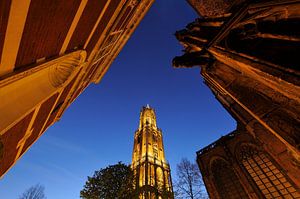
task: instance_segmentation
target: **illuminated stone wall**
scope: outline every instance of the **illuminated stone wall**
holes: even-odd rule
[[[271,0],[263,1],[219,1],[222,8],[223,15],[205,13],[214,13],[214,7],[208,4],[213,1],[189,0],[190,4],[195,8],[201,17],[187,25],[185,29],[176,32],[177,39],[185,48],[184,54],[173,59],[173,67],[187,67],[200,66],[204,83],[209,87],[216,98],[238,123],[238,128],[254,140],[264,152],[252,152],[257,155],[244,156],[244,164],[252,158],[264,159],[266,152],[272,161],[263,163],[274,162],[298,192],[300,185],[300,117],[300,63],[298,55],[300,48],[300,2],[284,0],[280,1]],[[258,191],[251,191],[243,184],[243,189],[237,188],[237,190],[245,190],[251,199],[253,192],[256,199],[260,192],[269,196],[273,194],[261,188],[257,180],[252,187],[258,187]],[[206,184],[212,198],[217,198],[219,192],[225,193],[226,189],[217,189],[207,183]],[[215,154],[222,153],[219,147],[211,149]],[[226,161],[219,165],[232,164]],[[235,170],[236,175],[243,171]],[[203,173],[204,177],[209,174]],[[236,194],[242,194],[242,191]]]
[[[5,174],[42,134],[54,123],[59,120],[66,109],[91,83],[98,83],[102,78],[135,29],[151,6],[154,0],[111,0],[107,1],[91,0],[70,0],[66,1],[54,0],[44,0],[36,1],[24,0],[20,1],[10,0],[2,0],[0,5],[0,110],[0,178]]]
[[[132,159],[132,166],[135,176],[135,188],[137,191],[138,198],[143,199],[169,198],[173,198],[173,190],[169,164],[168,163],[165,158],[163,142],[162,131],[157,127],[156,120],[156,116],[154,110],[148,106],[141,109],[139,127],[134,136],[134,143]]]
[[[245,130],[240,129],[221,138],[217,141],[197,152],[197,161],[210,197],[215,199],[222,198],[230,199],[239,198],[275,198],[300,198],[300,193],[299,188],[287,174],[285,169],[264,149],[265,147],[259,141],[252,138]]]

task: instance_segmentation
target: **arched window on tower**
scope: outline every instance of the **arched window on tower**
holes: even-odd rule
[[[145,165],[141,165],[140,167],[140,171],[139,176],[140,177],[139,182],[139,187],[141,187],[145,185],[145,173],[146,175],[145,170]]]
[[[153,186],[154,186],[155,180],[155,174],[154,169],[155,169],[153,164],[150,164],[150,171],[151,169],[150,178],[150,185]]]
[[[292,185],[287,178],[277,166],[273,163],[268,155],[264,152],[259,150],[255,147],[250,145],[241,145],[241,146],[237,155],[243,166],[248,173],[251,177],[261,192],[266,198],[300,198],[300,194]]]
[[[157,136],[155,135],[152,136],[153,143],[157,143]]]
[[[154,143],[153,146],[153,154],[154,158],[156,158],[157,160],[158,156],[158,147],[157,143]]]
[[[239,199],[243,198],[244,199],[248,198],[248,197],[243,188],[238,178],[229,164],[229,163],[224,160],[220,158],[216,158],[211,164],[211,171],[213,176],[213,180],[221,199]]]
[[[138,135],[137,143],[140,144],[141,142],[141,135],[142,134]]]
[[[163,171],[161,167],[157,167],[156,173],[157,177],[156,181],[159,189],[162,190],[164,183]]]
[[[169,178],[168,171],[163,172],[165,173],[164,177],[165,175],[165,183],[167,191],[171,190],[168,188],[170,188],[169,186],[170,182],[169,184]]]

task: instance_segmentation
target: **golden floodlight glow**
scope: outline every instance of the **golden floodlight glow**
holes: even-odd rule
[[[134,145],[132,159],[132,169],[134,170],[135,178],[135,187],[140,198],[159,198],[163,195],[168,198],[174,198],[173,193],[172,182],[170,172],[170,168],[168,163],[165,158],[163,143],[162,132],[157,126],[156,119],[155,111],[148,105],[142,108],[140,115],[139,128],[135,133],[134,140]]]

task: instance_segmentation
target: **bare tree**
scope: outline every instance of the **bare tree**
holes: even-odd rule
[[[46,199],[46,197],[44,193],[44,188],[45,190],[44,186],[43,186],[39,184],[36,185],[31,187],[24,192],[19,198],[20,199]]]
[[[208,198],[202,178],[199,170],[196,164],[195,163],[191,163],[188,159],[184,158],[183,158],[179,164],[177,164],[177,168],[176,172],[177,176],[177,179],[175,183],[175,197],[180,199],[182,198],[187,199],[185,198],[196,199],[201,199]]]

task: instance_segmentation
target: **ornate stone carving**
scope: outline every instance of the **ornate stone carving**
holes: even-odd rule
[[[79,50],[53,60],[43,63],[28,70],[17,74],[0,81],[0,100],[1,98],[0,109],[1,115],[6,116],[1,118],[0,123],[0,131],[5,129],[15,121],[22,117],[39,104],[42,100],[47,98],[74,78],[80,68],[83,67],[86,57],[86,52]],[[16,111],[12,111],[10,107],[14,107]],[[18,104],[14,103],[18,100]],[[38,84],[33,82],[39,82]]]
[[[51,82],[51,79],[55,78],[54,75],[62,74],[66,75],[66,71],[64,70],[73,71],[71,68],[75,69],[76,68],[85,61],[86,57],[86,52],[84,51],[77,51],[72,53],[71,53],[48,62],[34,67],[25,71],[9,76],[4,79],[0,79],[0,88],[24,78],[28,77],[45,69],[49,68],[49,78]],[[56,85],[55,83],[53,86]]]
[[[137,4],[141,1],[139,0],[131,0],[129,4],[130,7],[135,7],[137,5],[139,5]]]
[[[68,79],[71,75],[77,68],[84,59],[84,57],[86,56],[81,53],[77,54],[75,54],[72,56],[66,58],[51,66],[50,65],[49,72],[49,80],[54,87],[61,87]]]
[[[225,14],[230,8],[234,3],[236,1],[230,0],[188,0],[188,1],[197,12],[203,17],[213,17]]]

